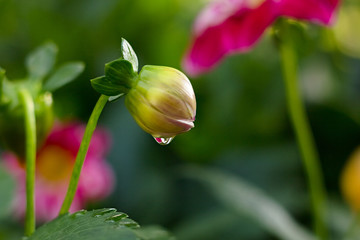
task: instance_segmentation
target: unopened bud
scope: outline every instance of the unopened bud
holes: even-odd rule
[[[178,134],[189,131],[193,127],[196,113],[196,101],[194,92],[191,84],[188,78],[181,72],[173,68],[168,67],[147,65],[143,67],[139,74],[137,73],[138,69],[138,60],[134,51],[128,42],[122,38],[122,56],[118,59],[108,63],[105,66],[105,75],[91,80],[91,84],[95,90],[104,95],[110,96],[109,101],[125,96],[125,103],[128,109],[135,120],[142,129],[152,135],[159,144],[166,145]]]
[[[155,138],[172,138],[181,133],[189,131],[194,125],[196,110],[196,104],[195,95],[191,84],[187,77],[181,72],[173,68],[160,66],[150,66],[148,65],[143,67],[133,87],[125,96],[125,103],[128,109],[135,120],[142,129],[150,134]]]

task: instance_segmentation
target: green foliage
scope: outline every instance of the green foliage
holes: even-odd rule
[[[286,240],[313,240],[316,238],[296,222],[284,208],[259,189],[242,180],[239,178],[220,171],[194,167],[186,169],[185,173],[190,177],[204,183],[225,206],[242,215],[245,215],[250,218],[281,239]]]
[[[122,96],[127,90],[123,87],[121,85],[117,85],[112,82],[105,76],[102,76],[91,80],[91,84],[94,89],[98,92],[105,95],[110,96]]]
[[[49,78],[45,83],[43,87],[44,90],[49,91],[53,91],[65,85],[73,80],[80,74],[83,72],[85,65],[81,62],[70,62],[65,64],[64,64],[56,70],[56,72],[51,76]]]
[[[130,44],[126,40],[122,38],[121,43],[121,57],[118,59],[105,64],[105,76],[99,77],[91,80],[92,87],[98,92],[105,95],[113,97],[108,101],[112,101],[117,99],[128,92],[132,87],[137,78],[138,64],[138,60],[136,55]]]
[[[15,181],[9,173],[0,165],[0,215],[0,219],[5,217],[9,212],[11,208],[11,205],[14,199],[15,193]]]
[[[128,216],[124,213],[118,212],[113,208],[106,208],[89,211],[83,210],[70,214],[65,214],[40,227],[28,240],[47,240],[60,239],[89,240],[171,240],[173,239],[170,234],[163,230],[155,227],[140,230],[140,226],[134,221],[128,218]]]
[[[133,79],[137,76],[137,73],[133,71],[133,68],[132,63],[126,60],[122,59],[118,59],[106,64],[105,65],[105,76],[112,82],[118,85],[120,85],[129,90],[131,87]]]
[[[28,55],[25,63],[28,71],[29,77],[29,79],[36,80],[40,80],[42,79],[50,72],[54,65],[56,60],[56,57],[58,50],[57,46],[53,43],[52,42],[48,42],[34,50],[33,52]]]
[[[126,94],[130,89],[137,76],[137,72],[134,72],[132,63],[121,58],[105,64],[105,76],[99,77],[91,80],[92,87],[98,92],[105,95],[110,96],[117,96],[122,94]]]

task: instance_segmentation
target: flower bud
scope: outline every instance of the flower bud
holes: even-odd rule
[[[194,125],[196,110],[196,101],[194,92],[191,84],[187,77],[181,72],[173,68],[161,66],[152,66],[148,65],[143,67],[129,92],[125,96],[125,103],[128,109],[135,120],[142,129],[152,135],[159,143],[167,144],[172,138],[178,134],[189,131]]]
[[[353,210],[357,212],[360,210],[360,148],[359,148],[354,151],[354,152],[350,157],[343,170],[341,178],[341,189],[345,199]]]

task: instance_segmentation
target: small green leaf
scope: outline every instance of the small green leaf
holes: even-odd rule
[[[103,76],[96,78],[91,80],[91,84],[94,89],[101,94],[103,94],[109,96],[117,96],[128,92],[128,89],[123,87],[124,86],[114,84],[113,82],[109,81],[107,77]]]
[[[56,45],[52,42],[48,42],[43,45],[39,47],[32,52],[27,56],[25,64],[29,75],[29,78],[33,80],[40,80],[44,78],[51,70],[53,67],[55,62],[58,49]]]
[[[58,68],[54,74],[46,81],[43,88],[49,91],[53,91],[61,87],[75,79],[78,75],[82,73],[84,69],[84,64],[81,62],[71,62],[65,64]]]
[[[11,175],[0,165],[0,214],[0,218],[6,217],[6,215],[10,213],[9,210],[11,209],[11,205],[14,199],[15,195],[15,185],[16,187],[15,181]]]
[[[223,172],[201,168],[191,167],[185,170],[185,172],[188,177],[198,180],[206,185],[225,206],[238,213],[247,216],[272,233],[280,239],[287,240],[315,240],[314,236],[295,221],[285,209],[259,189],[251,185],[245,181],[239,178]]]
[[[121,48],[122,58],[128,61],[132,64],[133,70],[135,72],[139,71],[138,70],[138,59],[136,54],[130,44],[123,38],[122,37]]]
[[[133,84],[133,82],[137,75],[137,73],[133,71],[132,65],[129,61],[121,59],[118,59],[113,61],[106,64],[105,65],[105,75],[108,80],[114,84],[121,86],[129,90]]]

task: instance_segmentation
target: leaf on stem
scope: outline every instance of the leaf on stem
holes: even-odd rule
[[[43,85],[44,90],[51,91],[53,91],[67,84],[73,80],[80,74],[83,72],[85,65],[81,62],[70,62],[65,64],[58,68],[54,74],[45,82],[44,87]]]
[[[197,180],[206,185],[225,206],[238,213],[247,216],[276,236],[284,240],[315,240],[314,236],[296,222],[284,208],[259,189],[251,185],[242,179],[220,171],[206,169],[202,168],[190,167],[185,170],[186,176]]]
[[[27,56],[25,64],[28,72],[29,78],[32,80],[38,81],[44,78],[51,70],[53,68],[58,50],[57,46],[52,42],[48,42],[43,45],[37,48]]]

